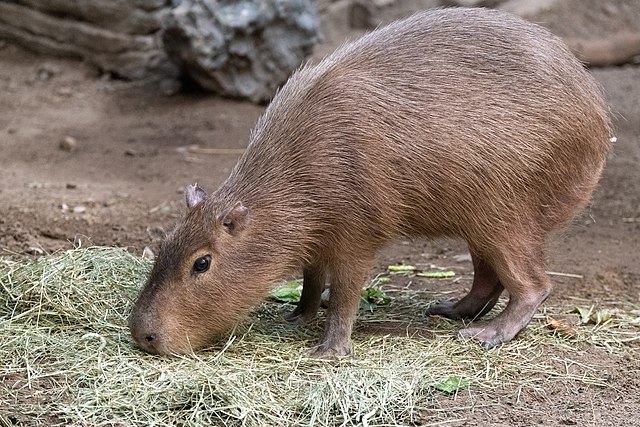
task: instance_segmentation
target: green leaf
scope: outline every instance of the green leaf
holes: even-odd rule
[[[375,305],[377,304],[373,304],[367,300],[363,298],[361,298],[360,303],[360,308],[364,311],[366,311],[373,312],[377,306]]]
[[[470,384],[470,380],[457,376],[451,375],[444,380],[439,383],[435,384],[433,387],[437,390],[444,393],[451,394],[464,389],[468,388]]]
[[[599,310],[591,315],[590,320],[597,325],[601,325],[607,322],[611,319],[613,315],[610,311],[606,309],[601,309],[603,310]]]
[[[598,310],[594,310],[594,305],[589,308],[575,307],[571,312],[579,315],[580,319],[580,324],[585,324],[592,323],[596,325],[602,325],[608,322],[613,317],[613,313],[609,310],[605,309]]]
[[[590,318],[593,312],[593,306],[589,308],[588,309],[580,307],[576,307],[570,312],[573,313],[577,314],[580,318],[580,324],[585,324],[589,323]]]
[[[399,264],[401,265],[390,265],[387,267],[388,271],[393,272],[411,272],[416,270],[416,267],[411,265],[405,265]]]
[[[367,287],[369,288],[364,288],[361,292],[361,309],[373,312],[372,311],[379,306],[386,305],[390,304],[391,298],[385,292],[378,288]]]
[[[374,283],[378,285],[390,284],[391,280],[389,277],[385,276],[378,276]]]
[[[298,280],[294,280],[285,283],[279,286],[272,290],[270,296],[274,299],[278,301],[291,303],[295,303],[299,302],[302,290],[302,283]]]
[[[391,298],[385,292],[378,288],[373,288],[369,287],[362,290],[361,295],[364,299],[377,305],[387,305],[391,302]]]
[[[455,276],[455,272],[451,271],[430,271],[426,272],[420,272],[416,274],[416,275],[420,277],[431,278],[450,278]]]

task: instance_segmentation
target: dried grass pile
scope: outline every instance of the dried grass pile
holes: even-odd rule
[[[454,338],[459,324],[441,319],[426,319],[420,314],[433,296],[404,289],[392,292],[393,304],[370,312],[362,312],[354,334],[355,357],[333,362],[307,359],[304,351],[318,339],[323,322],[322,318],[308,327],[293,328],[281,320],[282,304],[264,303],[253,316],[207,350],[185,357],[164,358],[143,354],[132,346],[125,319],[151,265],[124,250],[112,248],[82,248],[35,258],[0,258],[0,425],[70,425],[185,426],[192,425],[269,426],[400,425],[429,424],[430,414],[439,412],[439,401],[499,389],[538,389],[548,380],[606,385],[596,370],[585,367],[568,371],[565,364],[544,356],[550,347],[566,347],[569,354],[582,343],[616,351],[640,336],[634,316],[611,316],[606,324],[586,326],[582,338],[563,338],[545,327],[544,321],[534,321],[515,342],[490,350],[481,349],[477,344]],[[380,333],[379,325],[396,326],[394,335]],[[421,330],[418,336],[410,330]]]

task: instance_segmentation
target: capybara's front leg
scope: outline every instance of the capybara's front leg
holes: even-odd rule
[[[325,285],[326,277],[326,266],[320,264],[307,266],[303,270],[303,286],[300,300],[294,310],[284,316],[287,321],[294,324],[302,324],[313,320],[317,314],[321,300],[321,295]]]
[[[326,358],[344,356],[351,353],[351,332],[357,313],[360,301],[361,289],[365,281],[368,271],[369,263],[358,266],[350,263],[345,263],[337,266],[333,266],[331,270],[331,289],[324,336],[320,343],[309,351],[309,355],[313,357]]]

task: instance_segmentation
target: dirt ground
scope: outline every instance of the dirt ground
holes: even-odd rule
[[[80,245],[118,245],[140,254],[145,246],[156,247],[165,229],[183,212],[182,187],[195,182],[213,190],[226,176],[247,143],[249,132],[264,107],[193,92],[166,97],[154,85],[111,80],[82,62],[36,55],[0,40],[0,253],[44,253]],[[545,305],[570,307],[578,302],[628,309],[640,308],[640,66],[630,66],[593,70],[610,101],[618,140],[591,207],[550,245],[548,270],[576,274],[582,278],[554,276],[555,292]],[[546,395],[518,396],[511,393],[460,398],[454,402],[440,402],[459,422],[446,425],[524,426],[535,425],[640,425],[640,349],[637,344],[630,354],[606,354],[586,347],[581,362],[604,372],[611,380],[611,387],[584,386],[579,389],[562,388],[547,390]],[[385,250],[380,257],[380,266],[403,261],[453,266],[471,271],[471,263],[457,263],[452,256],[466,252],[460,242],[417,242],[401,242]],[[316,52],[330,51],[347,34],[332,34]],[[231,153],[206,154],[195,148],[231,148]],[[464,294],[464,286],[460,284],[455,293]],[[640,23],[640,4],[635,13]]]

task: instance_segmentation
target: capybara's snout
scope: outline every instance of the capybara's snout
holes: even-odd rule
[[[137,347],[146,352],[153,354],[158,354],[158,336],[150,322],[145,319],[144,313],[142,313],[135,307],[128,319],[128,324],[131,335]]]

